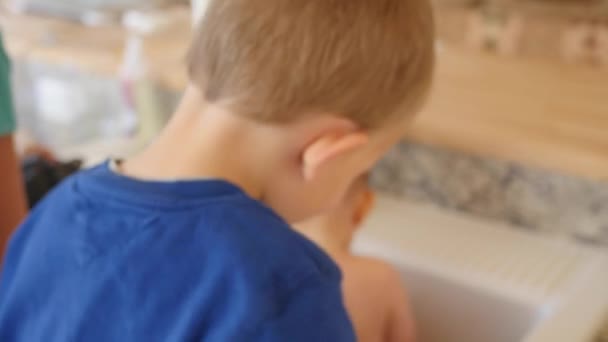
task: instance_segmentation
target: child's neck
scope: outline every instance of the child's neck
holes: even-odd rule
[[[239,186],[253,198],[261,198],[264,194],[264,186],[274,162],[271,158],[273,151],[270,146],[261,147],[264,141],[252,127],[252,123],[223,111],[219,108],[210,106],[201,99],[196,89],[188,89],[168,126],[152,144],[140,154],[126,161],[123,165],[122,171],[128,176],[141,179],[153,180],[222,179]]]

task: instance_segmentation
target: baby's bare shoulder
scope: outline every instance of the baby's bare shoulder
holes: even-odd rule
[[[358,256],[350,256],[349,267],[356,271],[363,273],[369,276],[373,276],[377,280],[382,280],[388,282],[400,284],[401,281],[399,271],[392,265],[382,260],[370,257]]]

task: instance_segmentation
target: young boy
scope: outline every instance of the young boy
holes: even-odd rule
[[[63,183],[36,208],[12,240],[0,283],[0,341],[353,341],[355,335],[342,303],[339,270],[329,257],[285,223],[306,219],[339,203],[350,184],[373,165],[400,138],[428,91],[434,62],[432,14],[428,0],[210,0],[188,56],[190,84],[170,122],[154,143],[133,159],[109,162],[80,174]]]
[[[366,178],[362,177],[354,183],[341,205],[326,214],[297,225],[298,230],[320,246],[337,262],[344,276],[342,285],[346,307],[354,325],[359,342],[415,342],[415,329],[414,320],[408,304],[408,299],[398,273],[387,263],[371,258],[355,256],[349,251],[355,233],[366,217],[373,204],[374,196],[367,184]]]

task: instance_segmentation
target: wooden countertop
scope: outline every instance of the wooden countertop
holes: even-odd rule
[[[516,161],[590,178],[608,180],[608,70],[546,61],[528,60],[494,56],[448,46],[441,51],[434,93],[428,105],[412,128],[408,138],[415,141],[459,150],[484,156]],[[118,74],[125,38],[125,31],[118,27],[90,28],[57,20],[0,14],[6,43],[13,57],[71,66],[92,72],[113,77]],[[191,34],[188,17],[167,32],[148,38],[145,44],[151,76],[162,85],[174,91],[181,91],[186,83],[183,61]]]

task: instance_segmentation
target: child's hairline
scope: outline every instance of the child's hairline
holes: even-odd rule
[[[389,114],[385,115],[383,119],[376,121],[374,125],[363,125],[355,119],[348,115],[339,113],[339,111],[323,110],[316,110],[304,109],[294,111],[301,114],[288,116],[284,116],[285,120],[268,119],[264,119],[243,115],[236,109],[231,109],[238,107],[238,100],[234,99],[222,99],[218,101],[208,103],[223,109],[232,114],[258,123],[262,125],[275,126],[285,126],[317,116],[326,115],[351,121],[354,124],[360,129],[372,133],[381,131],[396,124],[400,124],[418,115],[430,97],[432,81],[432,77],[426,84],[420,87],[423,90],[412,96],[407,96],[407,100],[403,102]],[[189,81],[189,87],[193,87],[202,98],[206,101],[204,88],[195,81],[191,79]]]

